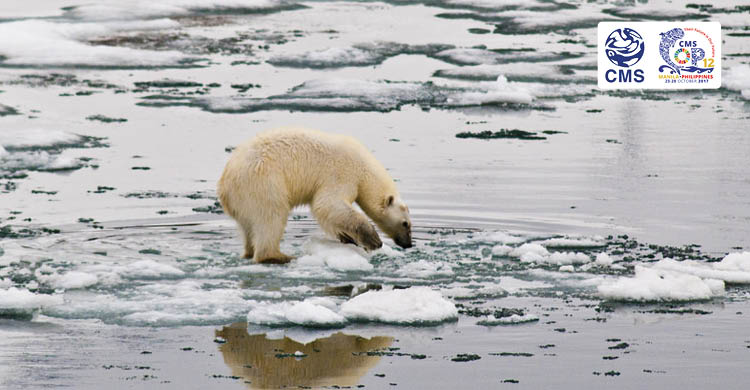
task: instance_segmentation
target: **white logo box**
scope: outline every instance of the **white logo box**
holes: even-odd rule
[[[600,22],[598,26],[597,54],[598,72],[598,86],[602,89],[715,89],[721,87],[721,25],[717,22]]]

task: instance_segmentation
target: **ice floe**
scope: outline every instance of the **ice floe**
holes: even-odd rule
[[[4,314],[9,315],[24,315],[30,314],[40,309],[52,306],[64,304],[63,296],[56,294],[54,295],[34,293],[26,289],[13,287],[5,289],[0,288],[0,317]]]
[[[563,237],[561,238],[552,238],[536,242],[547,248],[575,248],[579,249],[592,248],[599,248],[605,246],[607,244],[603,237]]]
[[[275,325],[296,325],[316,327],[338,326],[342,326],[346,323],[346,319],[340,314],[331,309],[330,306],[321,301],[321,299],[315,300],[307,300],[299,302],[283,302],[267,304],[257,304],[247,315],[248,322],[253,324],[274,326]],[[335,303],[331,301],[335,308]]]
[[[339,271],[371,271],[374,267],[368,260],[368,254],[361,248],[351,244],[343,244],[326,238],[314,237],[307,241],[303,247],[304,255],[299,257],[292,263],[292,267],[326,267],[332,270]]]
[[[426,287],[413,287],[406,289],[396,289],[388,291],[370,291],[355,297],[341,305],[341,313],[351,321],[368,321],[405,324],[416,324],[435,323],[457,319],[458,313],[454,304],[446,299],[438,292]]]
[[[512,83],[501,77],[497,81],[480,83],[438,85],[431,82],[402,82],[382,80],[336,79],[319,79],[307,81],[284,94],[260,98],[230,97],[211,97],[193,98],[175,97],[167,95],[149,97],[137,105],[160,107],[173,106],[196,106],[211,112],[237,113],[276,110],[335,112],[375,111],[386,112],[400,109],[403,105],[415,105],[426,108],[453,108],[483,106],[494,106],[507,109],[548,109],[546,105],[536,102],[533,95],[518,83]]]
[[[510,325],[514,325],[535,322],[539,321],[539,316],[532,314],[525,314],[521,315],[517,314],[513,314],[506,317],[495,318],[497,317],[490,315],[477,322],[477,325],[488,326]]]
[[[453,46],[441,44],[411,45],[392,42],[359,43],[351,47],[333,47],[321,50],[304,52],[300,54],[276,54],[266,61],[276,66],[303,68],[333,68],[351,66],[367,66],[380,64],[387,59],[399,55],[420,55],[435,56],[435,54]]]
[[[436,261],[418,260],[418,261],[405,264],[398,269],[398,274],[406,277],[421,278],[427,278],[439,276],[450,276],[455,274],[452,265],[446,262]]]
[[[117,20],[148,19],[160,17],[173,17],[186,16],[201,13],[265,13],[278,10],[301,8],[301,6],[286,0],[163,0],[158,2],[142,0],[111,0],[102,1],[92,4],[81,5],[68,8],[64,17],[86,20]]]
[[[746,100],[750,100],[750,65],[742,64],[744,65],[734,65],[730,68],[724,70],[722,76],[723,84],[726,88],[740,92],[741,96]]]
[[[654,302],[659,301],[684,301],[705,300],[724,295],[724,282],[716,279],[703,279],[694,275],[641,266],[636,266],[634,277],[621,277],[611,281],[605,281],[597,287],[599,295],[606,299],[632,301]]]
[[[742,284],[746,284],[750,283],[750,252],[728,254],[721,262],[710,263],[700,262],[692,260],[677,261],[670,259],[664,259],[654,264],[654,268],[688,274],[703,278],[707,278],[721,280],[728,283]]]
[[[174,28],[178,26],[177,22],[165,19],[161,20],[103,23],[65,23],[47,20],[35,20],[31,19],[5,23],[0,23],[0,36],[11,36],[15,38],[0,40],[0,58],[5,57],[0,64],[10,66],[43,66],[112,67],[175,66],[182,66],[189,58],[176,51],[153,51],[137,50],[124,47],[96,46],[85,43],[87,39],[122,32]]]
[[[76,271],[71,271],[63,274],[42,275],[38,277],[39,281],[47,284],[56,289],[79,289],[88,287],[98,283],[98,276],[88,273]]]
[[[343,326],[350,322],[376,322],[417,325],[438,323],[457,319],[458,313],[454,304],[447,300],[438,292],[425,287],[413,287],[406,289],[398,289],[383,291],[369,291],[340,304],[330,298],[313,297],[300,302],[253,302],[247,317],[249,323],[270,326],[280,326],[297,325],[315,327]]]

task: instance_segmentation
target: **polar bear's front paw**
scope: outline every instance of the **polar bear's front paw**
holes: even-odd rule
[[[356,230],[357,243],[362,247],[370,251],[378,249],[382,246],[382,242],[377,232],[370,223],[363,223],[358,226]]]

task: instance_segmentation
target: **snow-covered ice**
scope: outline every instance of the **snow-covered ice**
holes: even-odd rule
[[[413,287],[406,289],[396,289],[388,291],[370,291],[353,298],[341,305],[341,313],[351,321],[369,321],[390,323],[413,324],[434,323],[457,319],[458,312],[454,304],[446,299],[438,292],[426,287]]]
[[[716,279],[703,279],[693,275],[640,266],[636,266],[634,277],[621,277],[611,281],[605,281],[597,287],[600,296],[606,299],[649,302],[660,301],[684,301],[705,300],[724,295],[724,282]]]
[[[383,291],[369,291],[340,304],[332,298],[313,297],[300,302],[252,302],[252,308],[247,316],[248,322],[255,324],[271,326],[298,325],[312,327],[322,327],[343,326],[350,322],[379,322],[399,324],[428,324],[454,320],[459,316],[455,305],[446,299],[438,292],[425,287],[413,287],[406,289],[398,289]]]

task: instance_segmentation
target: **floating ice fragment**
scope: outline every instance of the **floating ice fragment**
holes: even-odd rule
[[[271,325],[269,326],[292,324],[317,327],[333,326],[343,326],[346,321],[344,317],[330,309],[328,304],[322,304],[319,300],[316,304],[315,301],[306,300],[301,302],[259,303],[253,307],[247,315],[248,322],[261,325]]]
[[[40,281],[47,283],[52,287],[58,289],[80,289],[88,287],[98,283],[98,279],[96,275],[77,271],[71,271],[61,275],[57,274],[39,276]]]
[[[44,20],[30,19],[0,24],[0,36],[15,38],[0,40],[0,59],[3,64],[19,66],[48,66],[52,65],[92,67],[101,66],[131,67],[150,66],[179,66],[189,58],[177,51],[153,51],[139,50],[123,47],[99,46],[90,45],[82,41],[93,37],[128,31],[169,28],[180,26],[178,22],[166,19],[143,21],[108,23],[61,23]]]
[[[744,64],[742,65],[735,65],[728,69],[724,70],[722,77],[723,86],[729,89],[738,91],[745,100],[750,100],[750,65]]]
[[[517,244],[521,243],[526,240],[522,237],[501,231],[492,231],[490,232],[482,232],[475,234],[471,240],[473,241],[502,244]]]
[[[398,269],[398,274],[406,277],[425,278],[436,276],[449,276],[454,274],[453,266],[445,262],[432,262],[425,260],[418,260],[420,261],[408,263]]]
[[[607,281],[598,286],[598,291],[601,296],[608,299],[632,301],[681,301],[704,300],[724,294],[724,281],[712,279],[702,279],[697,276],[640,266],[635,266],[635,277],[621,277],[613,281]]]
[[[21,289],[14,287],[9,288],[0,290],[0,312],[8,310],[34,310],[46,307],[64,304],[63,303],[63,299],[61,295],[57,295],[39,294],[33,293],[25,289]]]
[[[528,254],[533,254],[541,256],[548,256],[549,254],[546,248],[539,244],[533,243],[526,243],[512,250],[509,254],[511,256],[520,258]]]
[[[716,269],[732,271],[745,271],[750,272],[750,252],[745,251],[740,253],[738,252],[729,254],[722,259],[722,261],[715,265]]]
[[[538,242],[540,244],[548,248],[594,248],[606,246],[606,242],[601,238],[580,237],[576,238],[566,237],[564,238],[553,238]]]
[[[716,263],[704,263],[692,260],[678,261],[670,259],[664,259],[654,264],[654,268],[694,275],[701,278],[706,278],[722,280],[728,283],[736,283],[743,284],[750,283],[750,271],[746,271],[742,268],[745,264],[736,262],[743,260],[742,256],[735,257],[729,254],[722,262]]]
[[[591,258],[587,255],[583,253],[579,252],[553,252],[548,258],[544,259],[544,263],[559,265],[584,264],[590,262]]]
[[[351,321],[371,321],[389,323],[414,324],[434,323],[452,320],[458,318],[458,312],[454,304],[447,300],[438,292],[425,287],[410,287],[412,288],[386,291],[370,291],[353,298],[341,305],[341,314]]]
[[[497,256],[499,257],[508,255],[513,249],[513,248],[507,245],[501,244],[503,245],[497,245],[492,248],[491,252],[493,256]]]
[[[539,317],[535,315],[531,314],[517,315],[519,314],[513,314],[513,315],[506,317],[497,318],[492,315],[486,316],[488,317],[477,322],[477,325],[488,326],[509,325],[513,325],[526,323],[535,322],[539,321]]]
[[[366,252],[357,246],[350,244],[342,244],[329,239],[314,237],[304,244],[303,249],[306,254],[295,260],[292,264],[293,267],[326,267],[338,271],[371,271],[374,267],[368,261]]]
[[[600,252],[602,253],[597,254],[595,261],[596,264],[602,266],[609,266],[613,264],[614,260],[613,258],[606,253],[604,252]]]
[[[126,278],[140,278],[173,277],[183,276],[185,272],[173,266],[152,260],[142,260],[127,264],[127,269],[122,276]]]

